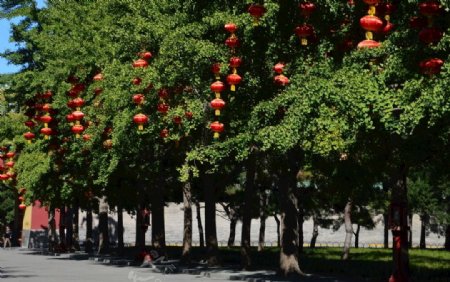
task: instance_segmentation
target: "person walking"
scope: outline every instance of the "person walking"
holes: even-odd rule
[[[11,247],[11,239],[12,233],[11,235],[11,230],[8,225],[6,228],[6,230],[4,235],[3,237],[4,247],[5,249],[8,244],[10,249]]]

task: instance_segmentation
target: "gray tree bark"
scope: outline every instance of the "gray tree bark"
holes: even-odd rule
[[[192,227],[193,223],[192,214],[192,206],[191,183],[186,181],[183,186],[183,197],[184,219],[183,245],[182,250],[182,260],[185,264],[190,262],[190,256],[192,245]]]
[[[352,200],[349,198],[347,201],[344,211],[344,215],[345,233],[346,234],[344,244],[343,252],[342,256],[342,260],[347,260],[349,257],[350,249],[351,245],[351,241],[353,234],[353,228],[351,219],[352,207]]]

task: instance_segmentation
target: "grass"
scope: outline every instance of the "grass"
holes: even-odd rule
[[[345,277],[355,279],[363,279],[369,281],[386,281],[391,274],[392,268],[391,258],[392,254],[392,249],[369,249],[363,248],[355,249],[351,249],[351,259],[343,262],[340,258],[342,250],[339,248],[305,248],[303,253],[300,256],[300,267],[305,273],[324,274],[339,277]],[[410,264],[413,281],[450,281],[450,252],[442,250],[428,250],[410,249]],[[276,270],[278,266],[279,254],[279,248],[268,248],[261,252],[257,252],[255,248],[252,253],[252,260],[255,269],[263,269]],[[240,249],[236,247],[234,248],[220,248],[220,255],[223,265],[240,265]],[[192,259],[199,260],[203,258],[204,254],[200,248],[192,248]],[[175,258],[179,256],[181,252],[181,247],[169,247],[168,252],[169,256]]]

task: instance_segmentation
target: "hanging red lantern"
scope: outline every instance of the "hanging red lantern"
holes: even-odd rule
[[[9,178],[10,177],[6,174],[0,174],[0,180],[3,181],[7,181]]]
[[[141,59],[148,60],[152,58],[152,53],[148,51],[144,52],[141,52],[139,55]]]
[[[237,72],[237,68],[241,65],[242,61],[241,58],[237,57],[231,57],[229,61],[229,66],[233,69],[233,73],[236,73]]]
[[[424,28],[420,31],[419,36],[420,41],[421,41],[426,44],[435,44],[439,42],[442,38],[443,37],[443,33],[439,28],[431,27],[428,27]]]
[[[138,77],[134,77],[136,78],[133,78],[132,83],[134,85],[140,85],[142,81],[142,79]]]
[[[15,154],[15,152],[7,152],[5,156],[10,159],[14,158]],[[7,149],[8,148],[4,147],[3,146],[2,151],[6,151]]]
[[[5,174],[7,175],[9,179],[15,179],[17,175],[15,175],[17,174],[11,171],[9,171]]]
[[[80,138],[80,134],[84,132],[85,128],[81,124],[77,124],[73,126],[72,126],[71,130],[76,136],[76,138]]]
[[[230,90],[232,91],[236,91],[236,85],[238,85],[241,81],[242,79],[240,75],[236,74],[231,74],[227,76],[227,82],[230,86]]]
[[[427,1],[420,3],[419,4],[419,12],[423,15],[427,17],[430,17],[438,15],[440,12],[441,11],[440,4],[438,1],[430,0],[431,1]]]
[[[134,69],[135,68],[144,68],[148,67],[148,64],[146,60],[142,59],[137,59],[139,60],[134,61],[132,65]]]
[[[257,4],[251,4],[249,8],[248,9],[249,14],[253,17],[254,22],[253,23],[254,26],[258,26],[259,24],[260,18],[266,13],[266,9],[264,6]]]
[[[306,18],[310,17],[312,13],[316,10],[316,7],[314,3],[310,2],[299,3],[299,8],[301,12],[302,16],[306,17]]]
[[[220,114],[221,110],[225,107],[226,103],[221,99],[220,98],[216,98],[210,102],[210,106],[215,110],[215,114],[216,116],[220,116]]]
[[[73,100],[69,100],[67,103],[67,106],[72,109],[75,109],[76,107],[74,104]]]
[[[84,141],[89,141],[91,139],[91,135],[87,134],[84,134],[82,137]]]
[[[133,118],[134,124],[135,122],[138,126],[138,130],[141,131],[144,129],[144,124],[148,123],[148,117],[146,115],[139,113],[141,114],[136,114]]]
[[[179,116],[174,116],[172,120],[173,120],[174,123],[178,125],[182,123],[182,118]]]
[[[378,42],[373,40],[362,40],[357,46],[358,49],[373,48],[377,48],[381,46],[381,43]]]
[[[23,134],[24,137],[28,142],[29,143],[31,144],[33,139],[35,138],[35,134],[31,132],[27,132]]]
[[[145,96],[142,94],[135,94],[132,99],[133,99],[133,102],[137,105],[142,105],[144,102]]]
[[[383,30],[381,30],[384,35],[386,35],[390,33],[394,30],[395,26],[394,24],[390,22],[386,22],[386,25],[381,29]]]
[[[379,3],[381,1],[379,0],[362,0],[368,5],[375,5]]]
[[[52,109],[52,108],[51,104],[47,103],[42,106],[42,111],[46,112],[50,112]]]
[[[160,132],[160,137],[163,138],[167,138],[169,135],[169,130],[167,129],[162,129]]]
[[[100,95],[103,91],[103,89],[102,88],[98,88],[98,87],[94,89],[94,93],[96,96]]]
[[[8,163],[7,161],[5,165],[9,168],[13,168],[15,164],[15,162],[13,161],[8,161]]]
[[[42,98],[45,99],[50,99],[53,95],[52,91],[48,90],[46,92],[45,91],[43,95],[42,93]]]
[[[22,202],[24,201],[24,197],[23,196],[19,196],[18,199],[21,203]]]
[[[220,98],[220,93],[224,91],[225,89],[225,85],[220,81],[216,81],[210,85],[210,89],[216,94],[216,98]]]
[[[219,137],[221,132],[222,133],[224,130],[224,124],[217,121],[210,123],[210,128],[214,133],[214,139],[220,138]]]
[[[26,209],[26,205],[24,203],[20,203],[22,204],[19,204],[19,209],[23,211],[24,210]]]
[[[85,101],[81,98],[79,97],[72,100],[72,102],[74,107],[78,109],[80,109],[85,103]]]
[[[51,128],[45,127],[47,128],[42,128],[40,129],[40,133],[44,135],[44,139],[50,139],[48,138],[52,135],[53,131]]]
[[[283,72],[285,65],[286,64],[281,63],[277,63],[273,68],[273,69],[277,74],[281,74]]]
[[[238,38],[234,36],[231,36],[226,39],[225,43],[229,48],[233,49],[239,46],[239,40]]]
[[[102,73],[97,73],[99,74],[96,74],[93,78],[94,81],[102,81],[104,78]]]
[[[224,25],[225,31],[226,29],[229,33],[234,34],[237,30],[238,29],[236,25],[237,24],[232,23],[228,23]]]
[[[365,3],[369,5],[369,9],[368,14],[371,15],[375,15],[376,11],[376,10],[375,6],[381,1],[379,0],[364,0]]]
[[[188,119],[192,119],[193,117],[193,113],[190,111],[186,111],[185,113],[185,117]]]
[[[54,119],[49,115],[43,115],[45,116],[41,116],[39,119],[40,121],[44,123],[44,127],[48,127],[48,124]]]
[[[81,121],[84,117],[85,116],[83,112],[81,111],[77,111],[79,110],[75,111],[72,114],[73,117],[76,122],[79,123],[79,121]]]
[[[286,86],[290,82],[288,78],[289,77],[287,77],[282,74],[275,76],[274,81],[277,85],[282,86]]]
[[[295,30],[296,35],[300,38],[301,41],[301,45],[305,46],[308,45],[308,37],[312,36],[314,33],[314,29],[311,25],[305,24],[296,27]]]
[[[439,74],[444,63],[444,61],[438,58],[430,58],[432,59],[428,59],[421,61],[419,65],[422,73],[430,76],[434,75]]]
[[[157,111],[160,113],[165,115],[165,113],[166,115],[169,109],[169,105],[168,105],[164,103],[160,103],[159,105],[158,103]]]
[[[75,122],[75,118],[74,118],[73,114],[69,114],[67,115],[66,116],[66,120],[68,123],[72,123]]]
[[[215,76],[216,80],[220,80],[220,67],[221,67],[219,63],[216,63],[212,65],[211,70]]]
[[[360,19],[360,25],[365,31],[366,29],[366,39],[369,40],[373,40],[373,36],[372,32],[376,32],[380,31],[383,27],[383,21],[379,18],[375,16],[369,15],[365,16]]]
[[[160,99],[167,99],[169,95],[169,91],[165,88],[163,88],[158,91],[158,95]]]
[[[24,124],[31,129],[32,128],[36,125],[32,120],[29,120],[24,123]]]

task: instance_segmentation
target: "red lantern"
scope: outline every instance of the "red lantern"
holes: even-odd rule
[[[182,123],[182,118],[179,116],[175,116],[173,117],[173,121],[175,124],[179,124],[178,125]]]
[[[10,159],[14,158],[15,154],[15,152],[7,152],[6,155],[6,157]],[[6,151],[8,149],[4,147],[3,146],[2,151]]]
[[[300,3],[299,6],[300,10],[302,15],[307,18],[315,11],[316,7],[314,3],[308,2],[303,2],[305,3]]]
[[[50,112],[52,108],[51,104],[46,103],[46,105],[45,103],[42,107],[42,111],[46,112]]]
[[[220,116],[220,111],[224,108],[226,104],[222,99],[218,98],[217,98],[212,101],[211,100],[210,106],[215,110],[215,114],[216,116]]]
[[[135,61],[134,61],[132,65],[134,69],[135,68],[144,68],[148,67],[148,62],[143,59],[139,59]]]
[[[442,38],[443,36],[443,32],[438,28],[432,27],[428,27],[422,29],[419,34],[419,38],[423,43],[428,44],[435,44],[439,42]]]
[[[49,90],[47,90],[43,95],[42,93],[42,98],[45,99],[50,99],[53,95],[51,91]]]
[[[49,136],[52,135],[53,131],[51,128],[45,127],[47,128],[42,128],[40,131],[40,133],[44,135],[44,139],[49,139]]]
[[[91,135],[87,134],[85,134],[82,136],[84,141],[89,141],[91,139]]]
[[[163,88],[158,91],[158,95],[160,99],[167,99],[169,95],[169,91],[167,89]]]
[[[66,121],[70,123],[71,123],[75,122],[75,118],[74,118],[73,114],[69,114],[67,115],[66,116]]]
[[[142,52],[139,54],[141,59],[148,60],[152,58],[152,53],[148,51],[146,52]]]
[[[215,82],[210,85],[210,89],[215,93],[220,96],[221,95],[219,94],[225,90],[225,86],[221,81],[217,81]]]
[[[97,73],[99,74],[96,74],[93,78],[94,81],[102,81],[104,78],[102,73]]]
[[[29,120],[24,123],[24,124],[31,129],[32,128],[36,125],[32,120]]]
[[[421,61],[419,65],[422,73],[431,76],[437,74],[439,74],[444,63],[444,61],[438,58],[430,58],[432,59],[428,59]]]
[[[185,113],[185,117],[188,119],[192,119],[193,117],[193,113],[190,111],[186,111]]]
[[[242,61],[239,57],[231,57],[229,61],[229,64],[232,69],[233,67],[233,71],[234,73],[236,72],[236,68],[237,68],[241,65]]]
[[[395,27],[395,25],[390,22],[387,22],[385,26],[383,27],[382,32],[382,33],[386,35],[392,32],[392,31]]]
[[[360,42],[357,47],[358,49],[373,48],[377,48],[381,46],[381,43],[378,42],[373,40],[364,40]]]
[[[23,211],[24,210],[26,209],[26,205],[24,203],[20,203],[22,204],[19,204],[19,209]]]
[[[230,89],[232,91],[236,91],[236,85],[240,83],[242,79],[238,74],[231,74],[227,76],[227,81],[230,86],[231,86]]]
[[[29,142],[27,143],[32,143],[32,141],[35,137],[35,134],[31,132],[27,132],[23,134],[24,138]]]
[[[81,98],[78,97],[78,98],[73,99],[72,102],[74,107],[78,109],[82,107],[85,103],[85,101]]]
[[[94,89],[94,93],[96,96],[100,95],[103,91],[103,89],[102,88],[98,88],[98,87]]]
[[[429,1],[423,2],[419,4],[419,12],[423,15],[429,17],[431,17],[439,14],[440,12],[440,3],[437,1],[431,0]]]
[[[374,5],[378,4],[380,0],[363,0],[366,4],[370,5]]]
[[[84,132],[85,129],[84,126],[80,125],[81,124],[77,124],[73,126],[72,126],[71,130],[76,136],[76,138],[80,138],[80,134]]]
[[[227,23],[227,25],[226,23],[224,27],[229,33],[233,34],[237,31],[237,27],[236,24],[232,23]]]
[[[167,138],[169,135],[169,130],[167,129],[162,129],[160,132],[160,137],[163,138]]]
[[[14,179],[16,178],[16,174],[14,172],[10,171],[9,171],[5,174],[9,177],[7,178]]]
[[[135,122],[138,126],[138,130],[141,131],[144,129],[144,124],[148,123],[148,117],[146,115],[142,114],[136,114],[133,118],[134,124]]]
[[[282,73],[285,66],[285,64],[281,63],[277,63],[273,68],[273,69],[277,74],[281,74]]]
[[[72,109],[75,109],[76,107],[73,102],[73,100],[69,100],[67,103],[67,106]]]
[[[221,67],[219,63],[216,63],[212,65],[211,70],[215,76],[216,80],[220,80],[220,67]]]
[[[10,168],[13,168],[15,164],[15,162],[13,161],[8,161],[8,163],[7,161],[5,165]]]
[[[169,105],[168,105],[164,103],[160,103],[159,105],[158,103],[157,111],[162,114],[167,114],[167,113],[169,109]]]
[[[135,85],[140,85],[142,81],[142,79],[138,77],[136,77],[132,80],[132,84]]]
[[[54,119],[49,115],[43,115],[45,116],[41,116],[39,119],[40,121],[44,123],[44,127],[48,127],[48,124]]]
[[[265,14],[266,10],[267,9],[263,6],[258,4],[252,4],[248,9],[249,14],[253,17],[254,21],[254,26],[258,26],[259,24],[259,19]]]
[[[144,102],[144,98],[146,97],[142,94],[135,94],[133,97],[133,102],[138,105],[142,105]]]
[[[216,139],[219,138],[221,132],[222,133],[224,130],[224,124],[217,121],[214,122],[210,124],[210,129],[214,132],[214,136],[212,136]]]
[[[229,48],[233,49],[239,46],[239,39],[235,36],[231,36],[226,39],[225,43]]]
[[[9,176],[6,174],[0,174],[0,180],[5,181],[9,179]]]
[[[360,25],[365,31],[366,29],[366,39],[368,40],[372,40],[373,36],[372,32],[376,32],[381,30],[383,27],[383,21],[379,18],[375,16],[371,15],[363,16],[360,20]]]
[[[18,199],[21,203],[22,202],[24,201],[24,197],[23,196],[19,196]]]
[[[79,121],[83,119],[85,115],[84,114],[83,112],[79,111],[74,111],[72,114],[75,121],[79,122]]]
[[[282,74],[275,76],[274,81],[277,85],[282,86],[286,86],[290,82],[288,78]]]
[[[312,36],[314,33],[314,29],[311,25],[305,24],[296,27],[295,31],[296,35],[300,38],[301,42],[301,45],[306,46],[308,43],[308,37]]]

